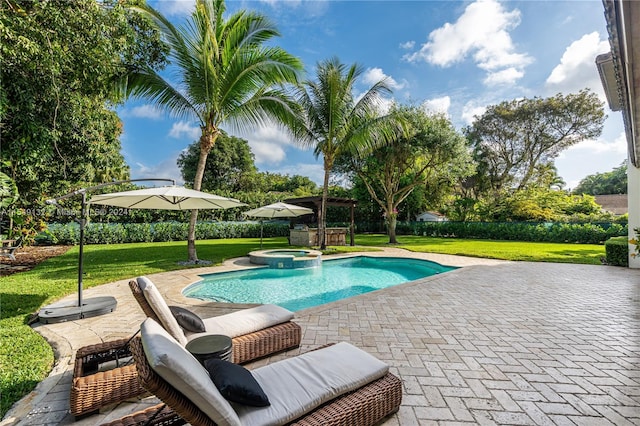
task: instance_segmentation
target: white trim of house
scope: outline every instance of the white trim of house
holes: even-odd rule
[[[640,169],[633,167],[628,167],[628,203],[629,207],[628,222],[628,234],[629,240],[636,239],[636,234],[634,230],[637,228],[640,229]],[[640,253],[635,252],[636,246],[630,243],[629,244],[629,268],[640,268]]]

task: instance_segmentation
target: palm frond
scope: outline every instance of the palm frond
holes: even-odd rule
[[[167,110],[171,115],[181,118],[192,120],[196,119],[202,124],[203,120],[198,111],[187,98],[161,76],[152,70],[144,70],[129,74],[127,84],[127,93],[129,97],[149,99],[153,103],[162,108]]]

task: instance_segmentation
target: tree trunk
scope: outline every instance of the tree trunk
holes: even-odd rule
[[[203,129],[203,133],[200,139],[200,154],[194,179],[193,190],[201,191],[201,187],[208,155],[216,141],[218,134],[218,130],[212,125],[208,125]],[[188,262],[198,263],[198,260],[195,242],[195,230],[197,221],[198,211],[199,210],[195,209],[191,211],[189,223],[188,236]]]
[[[389,234],[389,244],[398,244],[396,237],[396,231],[397,215],[393,213],[389,215],[388,236]]]
[[[326,250],[326,207],[328,195],[329,173],[329,169],[325,167],[323,190],[320,211],[320,220],[318,226],[318,241],[320,246],[320,250]]]
[[[198,261],[197,253],[195,243],[195,227],[197,222],[198,210],[195,209],[191,211],[189,223],[188,238],[188,261],[191,262],[197,263]]]

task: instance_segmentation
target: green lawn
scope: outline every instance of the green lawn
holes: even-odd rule
[[[54,358],[53,351],[43,338],[27,324],[40,307],[77,291],[77,266],[78,248],[74,247],[65,254],[48,260],[31,271],[15,274],[1,279],[0,342],[0,392],[1,398],[0,417],[4,416],[12,404],[34,388],[36,384],[46,377],[53,364]],[[397,247],[419,252],[429,252],[501,259],[570,263],[600,264],[600,258],[604,256],[604,245],[590,245],[534,243],[503,241],[446,239],[416,236],[399,236]],[[186,242],[93,245],[85,246],[84,281],[85,288],[132,277],[186,268],[177,263],[187,259]],[[198,257],[218,264],[227,259],[243,256],[259,247],[259,239],[230,239],[197,241]],[[365,250],[374,250],[378,247],[387,246],[388,237],[381,235],[356,235],[356,242]],[[265,238],[263,245],[264,249],[287,247],[287,238]],[[358,247],[335,247],[330,253],[357,251]]]
[[[601,258],[605,256],[604,245],[586,244],[569,244],[487,240],[451,239],[416,236],[399,236],[397,247],[416,252],[426,252],[477,257],[521,261],[547,262],[589,264],[601,264]],[[357,235],[356,242],[361,245],[382,246],[388,245],[388,237],[384,235],[369,235],[363,236]]]

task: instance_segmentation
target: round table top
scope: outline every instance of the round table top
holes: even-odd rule
[[[223,351],[230,348],[232,344],[232,340],[229,336],[213,334],[214,335],[207,335],[195,338],[187,343],[186,348],[188,351],[194,354],[208,354]]]

